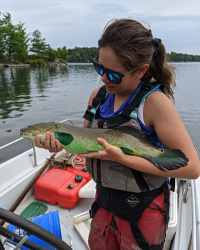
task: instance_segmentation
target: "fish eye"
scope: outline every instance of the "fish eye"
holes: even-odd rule
[[[161,148],[159,149],[160,153],[164,154],[162,153],[164,153],[164,149]]]

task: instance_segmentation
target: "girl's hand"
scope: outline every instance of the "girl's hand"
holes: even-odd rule
[[[97,140],[105,149],[105,150],[97,152],[94,152],[86,154],[79,155],[85,158],[98,158],[102,160],[107,160],[114,161],[118,162],[120,158],[124,155],[123,151],[119,148],[115,146],[109,144],[106,140],[102,138],[98,138]]]
[[[60,143],[56,138],[55,140],[55,136],[54,133],[47,132],[45,136],[45,139],[43,144],[40,140],[40,136],[38,135],[36,136],[35,141],[35,145],[40,148],[48,149],[51,152],[58,152],[62,150],[62,147]]]

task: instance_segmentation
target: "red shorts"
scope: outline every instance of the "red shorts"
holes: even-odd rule
[[[137,250],[141,250],[133,236],[129,222],[118,217],[114,215],[114,218],[116,222],[118,230],[110,226],[113,214],[102,208],[99,208],[94,217],[91,223],[91,230],[89,236],[89,245],[91,250],[131,250],[135,249]],[[151,203],[150,206],[151,208],[148,207],[143,213],[138,223],[138,226],[142,233],[144,237],[148,242],[150,246],[155,245],[160,245],[163,239],[164,234],[165,222],[165,216],[159,211],[157,206]],[[157,204],[165,211],[164,199],[164,195],[163,193],[153,200]]]

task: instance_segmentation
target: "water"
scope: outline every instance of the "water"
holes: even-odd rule
[[[0,147],[10,142],[19,138],[19,132],[21,128],[34,123],[50,121],[61,121],[68,118],[73,121],[73,125],[81,126],[83,122],[83,115],[85,111],[89,97],[92,91],[96,86],[97,78],[97,74],[93,68],[93,64],[71,64],[67,67],[35,68],[12,68],[0,69]],[[177,89],[175,89],[176,107],[196,147],[200,152],[200,134],[198,129],[200,120],[200,98],[199,100],[200,86],[199,82],[200,76],[200,63],[178,63],[173,65],[177,68]],[[25,140],[11,146],[9,148],[0,150],[0,163],[18,154],[31,147],[31,143]]]

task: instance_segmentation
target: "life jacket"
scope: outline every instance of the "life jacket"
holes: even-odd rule
[[[156,176],[151,174],[145,173],[140,172],[123,165],[116,162],[104,160],[91,159],[87,159],[87,169],[96,183],[100,178],[102,186],[119,190],[133,192],[142,192],[155,189],[163,184],[167,179],[167,177]],[[118,126],[132,127],[137,129],[141,132],[146,135],[144,132],[140,131],[141,127],[139,122],[137,118],[137,110],[139,106],[143,101],[151,92],[160,87],[162,88],[162,85],[158,84],[148,83],[144,82],[141,87],[132,100],[128,108],[125,109],[117,116],[107,118],[106,120],[98,119],[99,115],[99,108],[104,99],[107,95],[105,86],[101,87],[94,100],[93,98],[92,106],[89,106],[84,116],[89,122],[89,127],[96,128],[110,128]]]
[[[146,239],[145,239],[137,225],[140,218],[145,209],[150,205],[153,200],[163,192],[164,194],[164,200],[166,211],[161,211],[165,216],[165,231],[169,220],[169,191],[166,177],[155,176],[134,170],[116,162],[97,159],[87,159],[86,163],[87,169],[96,183],[97,183],[97,187],[98,195],[90,210],[91,217],[93,217],[97,210],[101,207],[121,218],[130,222],[133,235],[141,249],[150,250],[162,250],[164,243],[164,236],[161,245],[157,245],[150,248]],[[106,120],[98,119],[99,115],[99,107],[107,95],[105,86],[101,87],[96,96],[92,102],[92,106],[89,106],[85,113],[84,118],[89,121],[88,127],[97,128],[110,128],[120,126],[124,126],[133,127],[141,130],[140,124],[137,118],[137,110],[139,106],[147,96],[157,88],[162,88],[162,85],[157,85],[148,82],[144,82],[141,87],[132,100],[128,108],[126,108],[117,116],[107,118]]]

